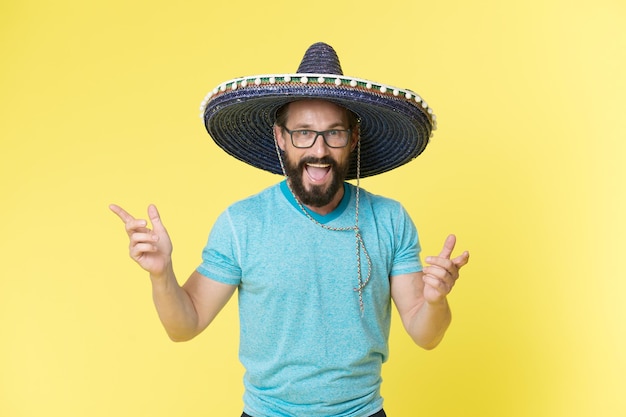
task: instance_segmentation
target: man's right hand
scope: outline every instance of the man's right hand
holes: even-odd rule
[[[129,248],[130,257],[138,263],[142,268],[150,273],[154,277],[163,276],[167,271],[172,268],[171,261],[171,256],[173,247],[169,236],[161,221],[157,208],[153,205],[148,206],[148,215],[153,229],[148,228],[148,222],[144,219],[136,219],[122,208],[112,203],[109,207],[124,223],[130,241]]]

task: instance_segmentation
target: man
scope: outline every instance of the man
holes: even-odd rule
[[[245,368],[244,417],[305,416],[385,417],[380,389],[382,364],[387,358],[392,299],[406,330],[417,344],[429,350],[440,342],[452,318],[446,298],[458,277],[458,270],[469,261],[468,251],[451,260],[456,238],[449,235],[439,256],[425,258],[430,265],[422,268],[417,230],[400,203],[369,193],[359,187],[359,178],[390,170],[416,157],[425,147],[435,119],[427,105],[414,93],[343,76],[335,51],[328,45],[319,43],[309,47],[296,74],[245,77],[229,81],[216,88],[202,105],[206,128],[217,143],[230,154],[257,167],[286,175],[286,180],[231,206],[217,219],[203,253],[203,262],[181,288],[178,283],[171,262],[172,244],[154,205],[147,208],[152,227],[144,219],[136,219],[115,204],[110,207],[124,222],[130,239],[130,256],[150,274],[156,308],[168,335],[177,342],[192,339],[206,328],[238,289],[240,316],[240,358]],[[356,178],[356,187],[344,181]]]

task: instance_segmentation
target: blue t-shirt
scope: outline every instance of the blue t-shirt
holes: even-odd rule
[[[420,248],[416,228],[404,209],[398,202],[360,190],[359,225],[364,243],[372,262],[371,279],[362,291],[364,310],[360,311],[357,268],[357,250],[355,232],[326,230],[306,217],[284,181],[231,206],[219,216],[210,234],[198,272],[216,281],[238,286],[240,326],[240,359],[246,370],[244,378],[244,411],[253,416],[363,417],[381,410],[383,400],[380,394],[381,365],[387,359],[391,311],[389,276],[421,271]],[[355,186],[346,183],[344,196],[338,207],[326,216],[309,213],[319,222],[330,227],[352,227],[355,222]],[[362,278],[366,279],[368,268],[364,254],[361,250]]]

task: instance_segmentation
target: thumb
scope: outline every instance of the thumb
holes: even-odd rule
[[[148,208],[148,215],[152,224],[153,228],[154,231],[158,233],[165,232],[165,228],[162,223],[161,220],[158,210],[155,205],[151,204],[150,204]]]
[[[452,234],[450,234],[446,239],[445,243],[444,241],[444,246],[439,255],[439,257],[450,259],[450,257],[454,249],[456,242],[456,236]]]
[[[459,269],[465,265],[469,262],[469,257],[470,255],[468,251],[464,251],[461,255],[452,260],[455,265]]]

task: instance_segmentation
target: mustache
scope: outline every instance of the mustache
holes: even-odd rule
[[[320,158],[315,157],[311,156],[307,156],[300,160],[298,165],[301,169],[306,164],[327,164],[331,166],[332,168],[336,168],[338,165],[337,161],[335,161],[332,157],[328,156],[327,156]]]

